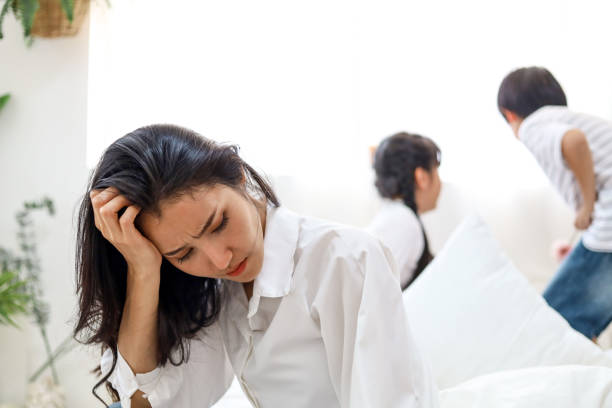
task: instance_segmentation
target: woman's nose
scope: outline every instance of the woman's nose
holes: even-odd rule
[[[214,268],[220,271],[225,271],[230,265],[232,257],[232,253],[230,249],[225,245],[221,243],[215,243],[208,241],[210,242],[204,243],[205,246],[204,251],[211,263]]]

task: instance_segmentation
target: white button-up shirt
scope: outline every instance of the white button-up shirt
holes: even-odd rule
[[[430,372],[411,336],[402,301],[401,290],[388,253],[369,235],[357,229],[299,216],[283,208],[269,208],[267,215],[263,266],[254,283],[252,296],[249,302],[240,283],[226,281],[225,299],[218,321],[201,331],[192,341],[189,361],[179,366],[168,364],[148,373],[135,375],[120,354],[115,368],[109,379],[119,394],[124,408],[130,408],[130,396],[139,388],[153,407],[210,407],[224,394],[235,375],[253,407],[331,408],[336,407],[359,408],[438,407],[438,396]],[[113,355],[108,349],[102,357],[102,372],[109,372]]]

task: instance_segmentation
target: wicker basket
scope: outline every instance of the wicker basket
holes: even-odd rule
[[[59,0],[39,0],[40,6],[35,15],[31,32],[32,36],[49,38],[67,36],[72,36],[76,35],[84,20],[88,13],[90,0],[74,0],[74,6],[73,23],[69,22],[62,8]]]

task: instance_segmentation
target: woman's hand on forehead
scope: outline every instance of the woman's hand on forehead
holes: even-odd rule
[[[133,204],[114,187],[110,187],[103,190],[93,190],[90,194],[96,228],[100,231],[104,238],[108,241],[121,253],[128,265],[128,273],[135,273],[139,275],[154,276],[159,278],[162,256],[154,245],[137,230],[134,221],[142,209]]]

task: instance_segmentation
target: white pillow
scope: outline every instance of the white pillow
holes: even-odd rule
[[[438,386],[443,389],[480,375],[502,370],[568,364],[612,366],[612,357],[572,328],[557,312],[552,309],[503,253],[485,223],[477,216],[468,216],[454,232],[444,247],[421,275],[404,293],[404,303],[414,336],[421,349],[429,359]]]

